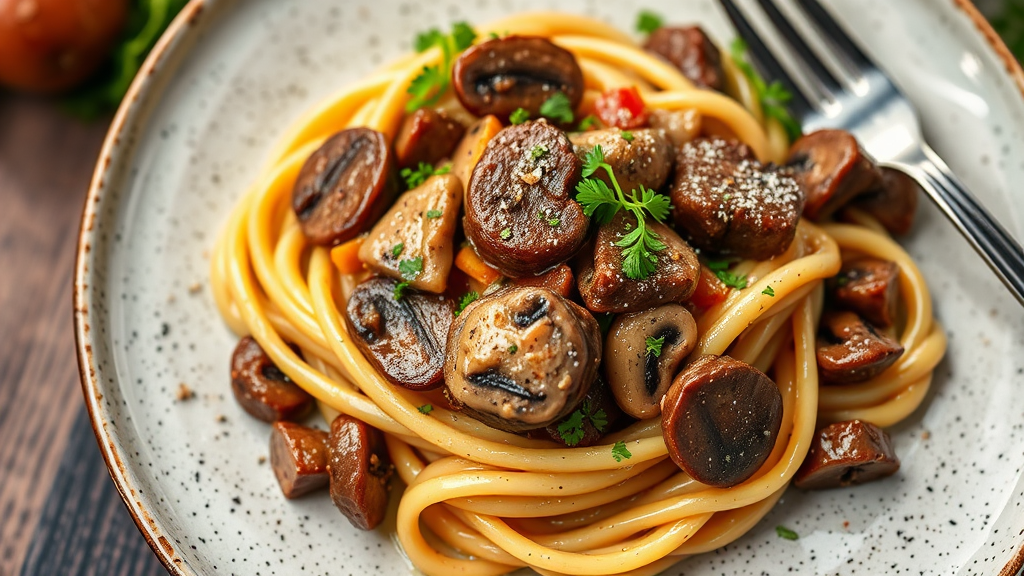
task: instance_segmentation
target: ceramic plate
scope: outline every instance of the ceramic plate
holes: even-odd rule
[[[549,6],[544,0],[345,1],[209,0],[190,3],[154,52],[116,118],[103,151],[83,217],[75,290],[76,329],[85,396],[96,432],[113,477],[141,531],[173,574],[406,574],[410,570],[386,531],[354,531],[324,495],[286,502],[264,457],[267,453],[268,427],[244,414],[231,397],[227,362],[235,341],[215,310],[207,279],[210,247],[231,207],[259,169],[279,133],[308,106],[408,49],[415,32],[461,19],[482,22],[512,12]],[[674,572],[689,574],[1012,574],[1019,567],[1024,539],[1024,393],[1024,313],[956,232],[925,199],[916,228],[905,242],[933,288],[937,316],[949,332],[951,346],[922,409],[891,431],[904,466],[895,478],[854,489],[805,494],[792,489],[754,530],[726,549],[684,561]],[[957,173],[1018,238],[1024,214],[1024,102],[1020,70],[966,0],[833,0],[830,7],[919,104],[928,137]],[[660,12],[671,21],[700,23],[723,44],[734,34],[714,0],[646,0],[642,5],[575,0],[558,3],[562,10],[592,14],[629,30],[641,6]],[[797,542],[777,538],[774,527],[783,524],[800,533]],[[182,382],[198,394],[190,401],[175,399]]]

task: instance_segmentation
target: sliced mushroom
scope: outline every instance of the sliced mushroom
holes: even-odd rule
[[[535,121],[505,128],[489,142],[472,175],[466,197],[466,212],[464,227],[467,237],[483,259],[507,276],[516,277],[535,275],[569,259],[583,245],[589,221],[579,203],[574,200],[574,190],[581,174],[581,163],[574,153],[570,142],[563,132],[542,121]]]
[[[829,424],[817,432],[803,463],[794,478],[794,484],[799,488],[809,490],[843,487],[861,484],[894,474],[901,466],[888,434],[874,424],[858,420]]]
[[[468,49],[457,59],[452,71],[453,85],[457,96],[465,108],[477,116],[492,114],[506,120],[517,108],[523,108],[533,117],[538,117],[543,103],[559,91],[567,97],[573,110],[579,105],[583,95],[584,81],[582,72],[574,56],[545,38],[513,35],[486,41]]]
[[[493,115],[489,115],[480,119],[468,129],[452,155],[452,166],[451,173],[457,176],[463,184],[463,188],[467,189],[474,169],[491,139],[503,128],[501,121]]]
[[[903,235],[909,232],[913,223],[917,206],[920,187],[910,176],[891,168],[883,167],[881,171],[882,175],[881,185],[870,190],[854,199],[851,205],[868,213],[874,217],[893,235]]]
[[[877,376],[894,363],[903,354],[904,349],[900,343],[887,335],[877,332],[874,327],[855,313],[846,311],[828,312],[822,317],[816,351],[819,373],[824,384],[845,384],[861,382]]]
[[[759,260],[764,260],[783,253],[792,242],[803,205],[803,192],[787,168],[761,165],[746,145],[715,138],[702,138],[686,144],[679,150],[671,196],[677,228],[685,231],[694,247],[715,254],[731,255]]]
[[[415,168],[422,162],[433,165],[450,156],[465,132],[465,127],[460,123],[437,111],[426,108],[422,108],[404,118],[394,143],[396,158],[399,167],[404,168],[408,167]]]
[[[272,426],[270,441],[270,463],[283,493],[285,497],[291,499],[328,486],[329,480],[327,468],[328,452],[327,448],[328,434],[324,431],[288,422],[277,422]]]
[[[480,299],[470,305],[460,314],[452,328],[444,370],[447,395],[454,405],[492,427],[513,432],[542,428],[570,414],[586,395],[596,376],[601,354],[600,332],[596,320],[584,309],[547,288],[512,286]]]
[[[305,236],[314,244],[333,246],[355,237],[380,217],[387,208],[397,189],[393,166],[394,162],[388,141],[384,135],[376,131],[361,127],[343,130],[330,138],[305,162],[294,184],[292,205]]]
[[[892,325],[896,316],[899,291],[898,281],[899,267],[895,262],[873,258],[861,258],[844,264],[832,284],[832,294],[835,304],[839,307],[857,312],[873,325],[885,328]]]
[[[654,272],[642,280],[634,280],[627,277],[622,268],[623,248],[615,244],[637,225],[635,218],[621,210],[610,222],[600,226],[594,239],[581,253],[578,259],[577,280],[579,291],[588,309],[597,312],[629,312],[642,310],[671,302],[680,302],[687,299],[694,292],[700,272],[699,262],[691,247],[667,226],[650,220],[646,223],[649,228],[667,248],[654,253],[657,260]]]
[[[601,146],[606,163],[612,167],[617,181],[624,192],[639,191],[641,186],[654,190],[661,188],[671,171],[673,162],[673,148],[666,134],[662,130],[646,129],[638,129],[626,132],[614,128],[575,133],[569,136],[581,161],[597,146]],[[592,176],[601,179],[611,187],[612,183],[604,170],[600,170]]]
[[[359,258],[374,271],[401,280],[408,280],[411,287],[435,293],[444,293],[454,257],[454,241],[463,194],[460,179],[450,174],[431,177],[418,187],[403,194],[390,209],[374,226],[359,250]],[[401,266],[403,261],[415,261],[420,258],[420,271],[410,281]]]
[[[756,368],[727,356],[702,356],[689,365],[677,377],[662,402],[662,432],[672,460],[697,481],[716,487],[732,487],[751,477],[767,459],[775,444],[781,425],[783,407],[781,394],[774,382]]]
[[[687,27],[661,27],[652,32],[643,48],[662,57],[674,66],[687,78],[693,82],[696,86],[722,90],[724,75],[722,68],[720,52],[698,25]]]
[[[371,530],[380,524],[386,513],[388,501],[389,481],[395,471],[386,448],[384,436],[380,431],[353,417],[341,413],[332,423],[328,442],[329,458],[330,494],[335,505],[355,527],[364,530]]]
[[[591,386],[584,400],[569,416],[549,425],[544,429],[545,437],[569,447],[587,447],[597,444],[603,436],[610,432],[617,422],[623,415],[606,383],[599,376]]]
[[[424,390],[438,386],[442,378],[446,343],[450,327],[454,318],[454,308],[450,301],[441,296],[410,292],[400,293],[400,297],[396,297],[397,282],[389,278],[375,277],[362,283],[356,287],[349,299],[346,311],[354,341],[369,361],[392,383],[413,390]]]
[[[878,185],[882,179],[879,170],[861,149],[853,136],[846,131],[833,129],[817,130],[801,137],[791,146],[787,164],[795,169],[794,176],[800,182],[805,194],[804,215],[813,220],[827,218],[855,197]]]
[[[649,111],[649,124],[651,128],[663,130],[674,148],[678,148],[695,139],[701,134],[702,118],[700,112],[695,109],[675,110],[669,110],[654,108]]]
[[[266,422],[274,422],[280,420],[298,420],[305,416],[313,406],[313,398],[307,392],[290,380],[288,376],[278,368],[258,343],[250,336],[245,336],[238,343],[233,353],[231,361],[231,382],[234,396],[243,409],[254,417]]]
[[[698,336],[696,324],[690,312],[678,304],[669,304],[641,312],[620,315],[616,317],[606,338],[604,372],[616,401],[626,414],[639,419],[653,418],[661,413],[661,402],[683,362],[697,344]]]
[[[545,287],[552,290],[564,297],[569,298],[573,293],[575,286],[575,280],[571,268],[567,265],[561,264],[545,273],[538,276],[518,278],[513,281],[514,285],[525,286]]]

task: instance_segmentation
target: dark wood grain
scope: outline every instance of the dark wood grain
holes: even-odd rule
[[[85,422],[73,342],[71,306],[72,275],[79,215],[107,122],[81,123],[67,117],[47,100],[0,93],[0,440],[0,576],[19,574],[34,534],[53,536],[39,521],[45,506],[56,502],[51,492],[75,419]],[[78,426],[69,456],[82,461],[66,463],[74,473],[93,474],[96,483],[68,486],[57,497],[70,513],[85,505],[99,518],[121,518],[98,526],[90,553],[133,553],[151,567],[157,562],[133,525],[104,468],[91,431]],[[124,562],[108,565],[120,571],[91,572],[85,564],[89,556],[79,552],[79,563],[65,564],[58,570],[30,574],[149,574],[136,563]],[[93,445],[93,452],[82,451],[82,442]]]

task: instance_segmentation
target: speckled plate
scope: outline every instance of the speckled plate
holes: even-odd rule
[[[115,482],[141,531],[172,574],[406,574],[410,569],[385,530],[365,533],[352,529],[324,495],[291,502],[284,500],[266,463],[268,428],[243,414],[229,393],[228,361],[235,339],[219,319],[207,283],[209,249],[230,208],[259,169],[276,136],[306,107],[408,49],[414,32],[460,18],[480,22],[517,10],[550,6],[543,0],[440,0],[429,4],[396,0],[352,1],[194,0],[174,23],[144,67],[116,117],[100,158],[83,216],[75,283],[75,324],[84,393],[99,442]],[[1024,560],[1024,449],[1024,313],[948,223],[926,201],[907,245],[934,289],[937,316],[950,333],[950,351],[921,410],[891,431],[904,466],[896,477],[855,489],[807,494],[791,490],[760,525],[726,549],[685,561],[678,574],[1014,574]],[[1018,238],[1024,216],[1024,75],[967,0],[832,0],[834,11],[920,106],[929,139],[963,179]],[[678,22],[698,21],[723,42],[734,35],[713,0],[647,0],[643,4]],[[564,10],[591,13],[629,29],[641,5],[575,0],[559,3]],[[778,539],[773,528],[781,523],[801,534],[798,541]],[[197,394],[183,403],[175,395],[182,382]]]

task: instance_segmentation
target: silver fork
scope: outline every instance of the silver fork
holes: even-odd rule
[[[865,54],[816,0],[795,0],[810,23],[834,54],[834,58],[853,84],[839,80],[772,0],[756,0],[787,44],[794,67],[784,66],[772,53],[733,0],[719,0],[747,45],[752,63],[767,80],[780,80],[792,94],[788,109],[806,132],[828,127],[845,129],[851,132],[880,165],[901,171],[913,178],[984,259],[1020,303],[1024,306],[1024,250],[975,198],[924,140],[916,113],[909,101],[878,66]]]

